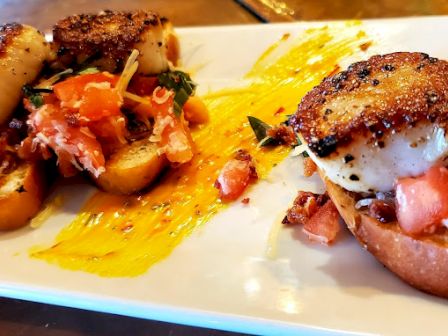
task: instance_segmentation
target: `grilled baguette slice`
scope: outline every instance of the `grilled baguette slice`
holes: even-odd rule
[[[6,175],[0,175],[0,230],[12,230],[26,225],[29,220],[37,214],[41,207],[42,203],[47,187],[42,165],[38,163],[21,162],[14,171]]]
[[[320,171],[320,174],[326,185],[328,193],[348,227],[360,244],[372,254],[383,264],[407,283],[423,291],[442,297],[448,298],[448,236],[443,234],[436,234],[425,237],[414,238],[402,232],[397,222],[384,224],[355,209],[356,202],[351,193],[330,181]]]
[[[107,192],[118,194],[131,194],[141,190],[150,185],[168,163],[164,154],[158,154],[158,146],[154,143],[149,141],[149,139],[144,139],[132,143],[122,148],[116,152],[106,161],[105,172],[95,179],[98,186]]]

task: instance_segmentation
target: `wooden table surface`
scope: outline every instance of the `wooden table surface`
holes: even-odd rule
[[[448,0],[408,0],[404,3],[400,0],[360,0],[356,1],[344,0],[237,0],[126,0],[0,0],[0,23],[16,21],[32,25],[43,31],[49,31],[52,24],[60,18],[75,13],[96,12],[103,9],[118,9],[122,10],[143,9],[152,9],[171,19],[177,26],[240,24],[280,21],[392,17],[422,15],[448,14]],[[242,335],[238,334],[138,319],[16,300],[0,298],[0,336],[17,335],[56,336],[112,335],[149,335],[153,336],[164,335],[174,336],[179,335]]]

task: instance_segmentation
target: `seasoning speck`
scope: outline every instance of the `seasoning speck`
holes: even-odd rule
[[[353,155],[349,154],[348,154],[344,156],[343,161],[344,163],[348,163],[354,160],[354,159]]]
[[[359,177],[357,175],[353,174],[352,173],[349,177],[350,180],[353,181],[359,181]]]

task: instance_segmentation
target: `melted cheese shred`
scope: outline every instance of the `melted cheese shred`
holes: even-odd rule
[[[273,61],[268,61],[283,43],[291,38],[286,35],[275,45],[267,50],[246,76],[251,84],[240,89],[225,90],[202,97],[210,112],[210,123],[193,129],[192,134],[196,147],[196,153],[192,162],[171,170],[146,194],[141,196],[116,196],[100,192],[96,193],[87,203],[74,221],[59,233],[52,247],[30,251],[32,256],[71,270],[81,270],[108,277],[136,276],[145,273],[150,266],[164,258],[187,236],[226,206],[218,198],[218,192],[213,185],[222,167],[240,149],[247,149],[255,160],[259,176],[264,179],[273,167],[287,156],[291,149],[285,147],[259,148],[246,116],[251,115],[271,124],[276,124],[285,120],[286,116],[294,113],[302,96],[334,70],[341,59],[359,50],[359,46],[367,41],[365,35],[359,33],[359,27],[353,29],[353,25],[337,29],[322,28],[309,30],[301,34],[299,39],[293,41],[292,47]]]

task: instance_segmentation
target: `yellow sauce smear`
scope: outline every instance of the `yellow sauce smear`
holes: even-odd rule
[[[59,233],[52,247],[30,251],[32,256],[71,270],[81,270],[109,277],[136,276],[146,272],[150,266],[164,258],[187,236],[195,229],[203,224],[225,206],[218,198],[218,193],[213,185],[222,167],[240,149],[247,149],[255,160],[258,173],[261,178],[266,177],[272,167],[286,157],[290,149],[285,147],[259,148],[247,120],[248,115],[255,116],[270,124],[276,124],[285,120],[286,115],[293,114],[302,96],[335,69],[339,60],[359,50],[359,46],[367,41],[365,35],[347,27],[336,29],[323,28],[308,30],[295,41],[292,48],[273,62],[267,62],[280,45],[290,38],[286,34],[280,41],[265,52],[245,77],[253,83],[243,88],[223,91],[203,97],[210,111],[211,120],[208,124],[193,130],[192,134],[197,148],[197,154],[191,163],[169,171],[146,195],[126,197],[97,192],[87,203],[74,221]]]

